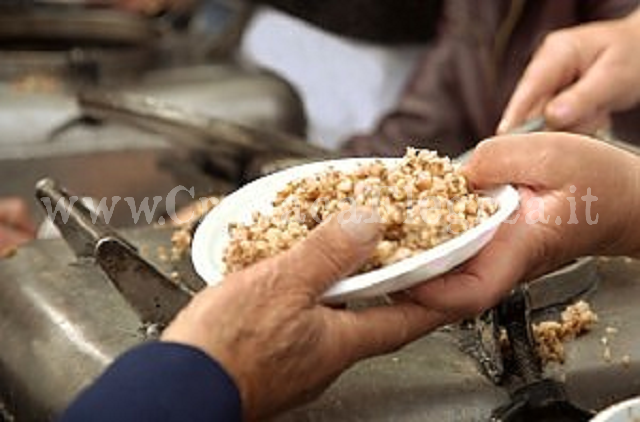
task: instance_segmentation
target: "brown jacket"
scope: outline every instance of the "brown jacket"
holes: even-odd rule
[[[397,1],[381,0],[250,0],[258,4],[267,4],[331,33],[359,40],[366,40],[382,44],[415,43],[424,43],[430,41],[436,33],[438,22],[441,16],[443,0],[403,0]]]
[[[445,0],[443,23],[437,42],[426,54],[400,99],[396,109],[382,119],[374,133],[351,138],[342,148],[345,155],[401,156],[408,145],[438,150],[442,153],[454,156],[472,147],[476,142],[493,134],[509,98],[532,55],[546,34],[557,29],[595,20],[611,19],[626,15],[638,6],[639,0]],[[626,123],[616,119],[615,133],[622,137],[634,134],[640,143],[640,109],[635,111],[636,118],[626,118]]]

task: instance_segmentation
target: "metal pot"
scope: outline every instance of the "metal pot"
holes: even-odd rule
[[[46,75],[58,78],[69,84],[111,82],[132,79],[148,68],[152,61],[152,48],[158,33],[151,21],[139,16],[113,10],[64,7],[43,7],[41,8],[3,8],[0,15],[0,79],[11,81],[31,74]]]

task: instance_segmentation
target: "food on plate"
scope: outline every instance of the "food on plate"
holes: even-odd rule
[[[178,228],[172,234],[171,240],[172,244],[170,261],[175,263],[181,260],[188,251],[192,241],[194,226],[210,211],[221,201],[218,197],[210,196],[212,197],[204,197],[197,201],[192,202],[190,205],[180,210],[176,216],[180,223],[174,225]]]
[[[498,207],[494,199],[472,192],[458,165],[432,151],[411,149],[395,165],[386,165],[380,161],[360,165],[352,171],[339,171],[331,168],[314,176],[293,181],[276,194],[270,214],[255,212],[249,224],[236,223],[229,226],[230,241],[223,255],[227,273],[237,271],[290,248],[297,242],[303,239],[321,222],[333,217],[344,220],[354,217],[353,209],[357,206],[366,206],[375,211],[375,220],[384,225],[384,234],[375,251],[361,271],[367,271],[395,263],[445,242],[478,225],[495,213]]]

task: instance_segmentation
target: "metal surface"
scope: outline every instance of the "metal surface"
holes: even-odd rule
[[[5,388],[0,394],[11,411],[22,417],[17,420],[47,420],[62,410],[82,386],[86,385],[119,353],[144,339],[141,320],[98,268],[89,264],[79,265],[62,241],[42,241],[19,250],[17,255],[0,263],[0,338],[5,339],[0,357],[0,386]],[[458,421],[486,421],[494,409],[508,402],[508,389],[495,385],[480,372],[474,359],[459,349],[458,341],[451,332],[441,331],[426,337],[396,353],[362,362],[347,372],[317,401],[280,417],[278,421],[414,421],[435,420]],[[601,263],[602,284],[589,300],[601,319],[592,332],[566,345],[567,361],[563,366],[550,366],[544,375],[565,381],[568,398],[585,408],[600,409],[611,403],[640,393],[640,312],[633,298],[640,297],[640,263],[618,260]],[[173,272],[173,265],[158,258],[157,247],[168,248],[171,229],[148,229],[123,232],[124,237],[139,248],[143,256],[166,274]],[[604,359],[601,339],[608,335],[612,358]],[[618,329],[617,334],[607,334],[609,326]],[[195,276],[190,272],[181,274],[184,280]]]
[[[550,379],[539,379],[513,393],[511,403],[496,410],[491,418],[491,422],[589,422],[596,413],[579,408],[568,401],[565,391],[561,383]]]
[[[588,301],[598,316],[598,323],[590,333],[576,341],[565,344],[566,360],[565,365],[553,365],[546,368],[547,374],[565,381],[567,392],[572,401],[583,408],[599,410],[612,403],[640,395],[640,353],[639,328],[640,314],[636,299],[640,293],[640,262],[627,258],[613,260],[601,259],[599,271],[602,280],[597,290],[589,296]]]
[[[584,257],[576,260],[568,265],[528,283],[527,288],[527,297],[530,302],[530,311],[539,316],[556,316],[559,309],[564,305],[574,303],[592,292],[596,289],[599,279],[597,268],[597,259],[592,257]],[[492,310],[473,320],[465,321],[460,328],[460,344],[462,349],[471,356],[476,359],[481,370],[496,384],[500,384],[505,374],[504,365],[500,344],[500,327],[496,322],[495,311]]]
[[[597,258],[591,257],[583,257],[555,271],[528,283],[528,294],[530,298],[532,311],[541,312],[550,307],[557,307],[561,305],[573,303],[594,290],[598,284],[599,280],[597,269],[598,262]]]
[[[72,43],[79,47],[90,45],[121,47],[148,45],[156,40],[157,32],[151,21],[141,16],[112,9],[94,9],[63,7],[65,8],[0,8],[0,41],[9,45],[15,45],[21,42],[26,43]]]
[[[97,245],[95,254],[97,262],[113,283],[116,288],[133,308],[145,324],[158,324],[165,327],[189,301],[193,295],[179,284],[172,282],[154,267],[141,258],[134,249],[117,238],[108,237],[100,240]]]
[[[493,410],[508,402],[508,385],[503,388],[495,386],[481,375],[474,360],[457,349],[457,345],[450,333],[433,334],[394,354],[361,363],[347,373],[317,401],[278,419],[278,421],[423,421],[488,421]],[[599,322],[590,333],[566,344],[567,359],[564,365],[550,365],[545,368],[545,376],[564,381],[567,395],[570,400],[585,409],[601,409],[612,403],[640,394],[640,312],[634,299],[640,295],[640,262],[625,259],[601,261],[600,274],[603,282],[588,300],[599,316]],[[603,358],[602,337],[607,337],[612,350],[612,359]],[[606,334],[612,327],[618,330],[616,334]],[[625,364],[625,356],[631,360]]]
[[[174,134],[174,139],[192,147],[215,148],[221,144],[228,147],[253,153],[268,152],[278,152],[297,156],[327,158],[334,155],[328,151],[287,134],[261,130],[210,117],[194,111],[189,111],[164,101],[153,98],[121,93],[86,91],[79,95],[80,106],[85,114],[97,119],[115,119],[158,132]]]
[[[509,395],[502,389],[494,385],[479,372],[474,360],[459,350],[457,342],[448,332],[440,331],[425,337],[393,354],[372,359],[359,363],[342,376],[322,397],[315,402],[277,418],[277,422],[323,421],[365,421],[384,422],[392,421],[413,422],[436,421],[487,421],[492,409],[507,401]]]
[[[34,220],[40,224],[45,215],[41,211],[41,203],[37,203],[33,198],[33,187],[39,179],[48,175],[53,176],[63,184],[74,188],[79,195],[95,198],[97,203],[104,199],[105,206],[113,211],[109,223],[114,227],[131,226],[143,226],[156,223],[167,211],[167,201],[161,201],[155,209],[150,205],[148,214],[141,213],[137,219],[129,206],[130,202],[139,210],[144,199],[148,197],[152,205],[156,195],[165,199],[176,186],[193,187],[195,199],[211,194],[228,192],[231,188],[230,183],[210,177],[198,170],[194,163],[180,151],[172,149],[147,147],[128,148],[112,151],[70,151],[68,145],[55,155],[48,156],[44,153],[53,153],[52,149],[47,148],[43,153],[40,148],[19,148],[14,156],[0,158],[0,195],[8,196],[13,195],[23,197],[31,206],[31,210]],[[194,199],[188,192],[180,192],[176,197],[176,208],[187,204]],[[24,152],[28,156],[24,157],[17,154]],[[0,149],[0,154],[10,149]],[[121,198],[114,204],[114,197]],[[141,137],[136,137],[136,141],[141,141]],[[123,198],[129,198],[129,204]],[[41,151],[44,155],[38,156]]]
[[[0,78],[20,80],[26,76],[53,76],[63,79],[66,86],[77,87],[98,85],[117,86],[124,81],[137,82],[145,73],[153,68],[177,68],[199,63],[209,63],[214,59],[231,59],[235,36],[222,28],[229,26],[228,30],[239,34],[237,26],[242,24],[246,13],[239,10],[225,9],[224,18],[203,21],[204,17],[197,19],[204,11],[196,10],[193,27],[176,29],[182,23],[186,24],[190,21],[180,13],[170,11],[154,18],[124,11],[116,7],[106,8],[91,0],[91,7],[69,4],[74,1],[65,0],[56,4],[44,4],[35,2],[19,7],[9,7],[0,3]]]
[[[0,337],[3,341],[0,356],[0,394],[10,413],[14,414],[17,420],[34,421],[50,420],[65,407],[71,397],[98,375],[118,354],[144,340],[140,319],[112,286],[108,279],[93,265],[76,265],[76,257],[62,240],[41,241],[36,245],[22,249],[12,259],[0,262],[0,308],[2,315],[0,319]]]
[[[177,186],[195,189],[195,199],[206,195],[226,193],[240,182],[245,164],[253,155],[248,153],[238,157],[237,151],[224,147],[221,142],[210,142],[206,149],[185,146],[181,141],[184,132],[157,134],[114,122],[97,123],[89,121],[80,121],[74,125],[66,125],[81,115],[73,97],[62,88],[54,92],[22,92],[8,83],[0,83],[0,181],[0,195],[15,195],[23,197],[33,204],[33,187],[37,180],[49,175],[82,195],[98,199],[107,198],[109,206],[113,197],[121,197],[109,223],[116,226],[153,224],[167,211],[161,202],[154,212],[136,219],[124,199],[129,198],[139,207],[144,198],[165,197]],[[230,62],[196,67],[153,72],[145,75],[137,85],[126,85],[121,89],[161,99],[183,107],[249,126],[302,136],[304,132],[304,116],[300,100],[289,85],[273,75],[242,67]],[[178,207],[194,199],[189,194],[179,193],[176,198]],[[34,218],[40,221],[43,215],[34,207]]]
[[[588,422],[595,414],[573,405],[568,399],[562,382],[543,377],[541,360],[536,352],[531,327],[532,321],[530,315],[531,308],[529,296],[526,287],[518,286],[496,308],[498,324],[505,328],[509,342],[509,347],[516,370],[523,383],[511,395],[512,401],[493,412],[491,422],[535,422],[539,421],[556,422]]]
[[[53,78],[62,85],[76,87],[97,84],[113,85],[119,82],[139,79],[141,73],[150,68],[151,53],[147,51],[138,49],[122,49],[116,50],[94,49],[73,49],[69,51],[9,51],[0,49],[0,79],[12,81],[15,86],[19,86],[26,78],[30,77],[34,79],[46,77]]]
[[[150,264],[140,257],[136,249],[111,229],[104,221],[102,217],[87,209],[77,196],[72,197],[51,179],[42,179],[36,186],[36,196],[50,216],[52,208],[62,207],[66,212],[57,213],[54,222],[64,239],[79,259],[95,258],[99,266],[108,276],[113,284],[140,317],[143,323],[165,326],[174,318],[178,311],[186,305],[193,294],[180,284],[171,281]]]
[[[497,321],[498,325],[505,328],[509,342],[518,375],[520,376],[525,384],[533,383],[542,379],[542,364],[534,349],[534,342],[531,324],[533,322],[530,315],[531,309],[530,300],[525,287],[517,286],[512,293],[498,305],[496,311],[498,316]]]
[[[302,100],[290,84],[275,74],[243,65],[235,62],[218,62],[213,64],[162,70],[146,73],[142,84],[125,84],[121,90],[133,94],[155,98],[174,105],[186,111],[195,111],[208,117],[213,117],[263,130],[289,133],[303,139],[306,132],[306,122]]]
[[[55,213],[54,223],[61,232],[62,236],[78,258],[86,258],[93,257],[99,241],[104,238],[117,236],[104,221],[102,217],[89,211],[76,195],[72,197],[65,191],[58,187],[52,179],[47,178],[39,181],[36,185],[36,197],[49,216],[53,214],[52,210],[59,208],[60,212]]]
[[[475,319],[466,321],[460,324],[456,331],[461,350],[477,361],[479,369],[495,384],[498,385],[502,382],[505,374],[504,365],[500,342],[500,328],[495,319],[495,312],[491,310],[486,312],[481,316]]]

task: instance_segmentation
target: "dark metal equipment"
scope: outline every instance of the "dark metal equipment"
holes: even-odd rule
[[[75,86],[135,79],[143,72],[152,68],[154,57],[154,46],[159,36],[158,30],[151,21],[136,15],[107,9],[92,9],[76,7],[9,7],[0,5],[0,79],[10,79],[19,78],[29,74],[45,75],[63,79],[65,83]]]
[[[43,179],[36,185],[36,195],[42,204],[53,203],[69,211],[65,222],[62,213],[56,215],[55,224],[68,244],[80,260],[95,260],[116,288],[137,313],[143,323],[165,326],[172,320],[180,309],[186,305],[192,296],[192,292],[180,283],[173,282],[154,267],[140,257],[136,248],[108,227],[100,215],[96,215],[84,206],[82,202],[72,201],[68,193],[62,190],[51,179]]]
[[[592,257],[584,257],[573,262],[528,284],[526,293],[528,305],[527,312],[527,321],[532,313],[540,317],[548,316],[552,317],[557,316],[558,309],[594,292],[598,285],[599,279],[597,268],[598,260]],[[455,332],[459,340],[461,349],[474,358],[478,363],[480,369],[493,383],[502,384],[506,376],[504,360],[501,348],[501,330],[504,326],[506,319],[502,317],[502,324],[496,310],[490,310],[477,318],[463,322]]]
[[[0,321],[0,336],[3,346],[0,355],[0,399],[6,411],[18,420],[36,421],[53,419],[82,387],[101,372],[119,353],[149,338],[155,338],[162,329],[204,284],[193,273],[182,270],[190,266],[170,262],[164,257],[172,248],[167,236],[172,230],[150,230],[120,234],[50,180],[42,180],[35,189],[44,209],[47,202],[58,203],[68,211],[66,223],[61,217],[54,220],[64,239],[38,242],[31,247],[19,250],[14,257],[0,262],[0,307],[2,314]],[[175,278],[176,270],[183,272]]]
[[[491,417],[491,422],[524,422],[537,421],[560,422],[587,422],[594,416],[594,412],[590,412],[576,406],[569,401],[564,387],[561,382],[544,377],[541,362],[535,350],[531,327],[532,321],[530,317],[531,308],[528,294],[525,288],[519,286],[496,309],[498,324],[506,329],[510,352],[516,368],[517,373],[524,384],[511,393],[512,401],[496,410]]]
[[[139,126],[148,130],[176,135],[171,139],[191,146],[219,152],[223,149],[255,154],[267,153],[318,159],[336,156],[331,152],[316,146],[292,135],[263,129],[258,130],[245,125],[226,121],[188,110],[156,98],[121,93],[97,92],[84,92],[79,95],[79,104],[85,116],[97,119],[112,119]]]

